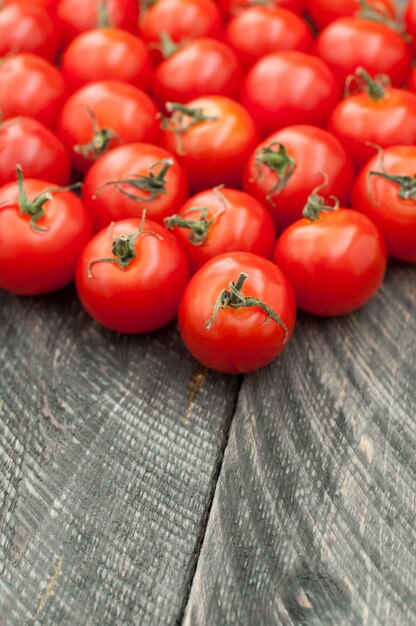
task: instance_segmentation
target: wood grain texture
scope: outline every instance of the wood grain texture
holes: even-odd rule
[[[271,367],[245,378],[230,435],[184,622],[185,626],[261,625],[408,626],[416,623],[416,481],[415,445],[416,441],[416,267],[392,266],[380,292],[366,307],[344,318],[323,321],[302,315],[290,347]]]
[[[229,422],[234,411],[238,388],[238,378],[221,376],[201,369],[187,354],[173,325],[159,332],[141,337],[120,336],[100,328],[82,311],[71,288],[55,296],[32,299],[17,298],[1,293],[0,301],[0,625],[47,624],[65,626],[100,626],[122,624],[174,624],[181,614],[195,567],[195,555],[212,496]]]

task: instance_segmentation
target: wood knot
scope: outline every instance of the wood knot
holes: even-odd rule
[[[342,623],[342,617],[348,613],[351,602],[350,594],[344,584],[325,574],[319,573],[305,572],[290,576],[287,580],[285,585],[284,602],[287,610],[295,623],[313,626],[323,626],[327,624]]]

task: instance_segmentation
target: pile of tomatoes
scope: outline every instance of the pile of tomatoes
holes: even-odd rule
[[[190,352],[206,366],[228,373],[249,372],[272,361],[284,349],[295,327],[296,307],[319,316],[343,315],[363,305],[378,289],[385,273],[387,256],[414,264],[416,258],[416,68],[411,68],[416,30],[416,0],[409,3],[402,23],[391,0],[87,0],[1,0],[0,15],[0,288],[22,295],[36,295],[58,290],[75,280],[80,301],[96,322],[124,334],[151,332],[177,317],[181,334]]]

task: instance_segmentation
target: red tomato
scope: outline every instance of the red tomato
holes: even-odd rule
[[[221,96],[206,96],[191,101],[184,105],[168,104],[168,110],[173,111],[171,118],[164,120],[164,142],[167,149],[177,155],[188,176],[191,188],[195,191],[221,184],[236,188],[241,184],[242,170],[258,140],[258,134],[253,121],[245,109],[235,101]]]
[[[260,144],[252,155],[245,170],[243,184],[244,190],[259,200],[271,213],[278,232],[282,231],[290,224],[301,217],[302,211],[309,196],[321,181],[323,171],[328,178],[328,183],[321,193],[326,200],[335,194],[344,205],[349,202],[353,178],[353,171],[350,159],[337,139],[326,131],[312,126],[299,125],[283,129],[274,134]]]
[[[317,40],[315,48],[317,55],[327,63],[343,87],[348,76],[354,73],[360,65],[372,75],[383,73],[388,75],[393,85],[399,86],[405,83],[409,71],[411,56],[410,47],[401,34],[378,22],[350,17],[346,17],[334,21],[322,31]]]
[[[151,68],[150,55],[144,43],[132,34],[120,29],[110,28],[90,30],[77,36],[68,47],[62,58],[61,69],[67,85],[72,92],[86,84],[101,80],[118,80],[129,83],[144,90],[149,86]]]
[[[396,14],[395,0],[366,0],[367,6],[365,10],[362,9],[360,0],[305,0],[306,9],[315,25],[320,29],[339,18],[350,16],[359,16],[363,17],[372,13],[381,17],[391,18],[395,18]]]
[[[176,158],[165,149],[144,143],[133,143],[115,149],[100,158],[91,168],[85,178],[83,188],[83,202],[89,211],[96,229],[102,229],[113,221],[133,217],[140,217],[145,208],[150,219],[160,222],[166,217],[178,211],[188,196],[188,184],[184,173]]]
[[[280,354],[292,334],[295,323],[296,311],[292,288],[278,267],[268,260],[248,252],[235,252],[221,255],[207,262],[192,278],[181,300],[179,311],[179,328],[185,344],[193,356],[206,366],[225,373],[233,374],[250,372],[268,364]]]
[[[353,191],[353,206],[366,215],[376,224],[384,238],[389,256],[407,262],[416,262],[416,146],[397,146],[386,149],[383,154],[374,156],[362,170],[356,180]]]
[[[359,70],[358,80],[364,92],[349,96],[337,105],[330,119],[328,128],[339,139],[351,156],[357,168],[362,167],[375,153],[375,148],[366,144],[370,142],[384,148],[396,145],[411,145],[416,143],[416,95],[403,90],[384,87],[382,81],[374,81],[363,71]]]
[[[54,15],[55,14],[57,5],[59,0],[24,0],[25,4],[33,6],[39,6],[47,10],[50,15]],[[14,0],[9,0],[10,3],[16,1]]]
[[[200,96],[217,94],[230,97],[234,97],[238,93],[242,76],[240,65],[235,54],[231,48],[218,40],[206,38],[199,38],[186,43],[160,64],[154,72],[152,84],[152,91],[160,102],[173,101],[183,103]]]
[[[408,88],[411,92],[416,93],[416,65],[414,65],[411,70],[408,79]]]
[[[65,147],[50,130],[34,119],[26,117],[16,117],[0,124],[0,187],[16,179],[16,164],[20,164],[26,177],[47,180],[56,185],[67,185],[70,177],[70,163]]]
[[[159,129],[156,117],[157,110],[152,100],[142,91],[129,84],[116,81],[100,81],[86,85],[72,95],[67,101],[62,111],[59,123],[59,134],[70,151],[74,167],[81,172],[87,171],[93,161],[103,154],[121,143],[130,143],[139,141],[150,142],[156,141],[159,136]]]
[[[271,54],[260,59],[252,68],[247,75],[242,88],[242,102],[257,124],[264,135],[270,134],[281,128],[291,125],[301,123],[323,126],[341,96],[335,79],[331,72],[324,62],[317,58],[298,51],[285,51]]]
[[[4,5],[0,4],[0,58],[11,52],[15,53],[20,52],[30,52],[38,55],[52,62],[55,60],[58,49],[58,41],[55,28],[53,23],[47,12],[42,7],[15,1]]]
[[[352,311],[361,306],[371,298],[381,284],[386,268],[386,254],[385,245],[380,233],[371,220],[361,213],[351,209],[345,209],[326,206],[323,198],[315,193],[310,196],[304,211],[304,218],[297,221],[284,231],[277,241],[274,256],[275,261],[289,280],[294,290],[298,307],[312,314],[323,316],[338,316]]]
[[[99,232],[88,244],[80,257],[76,278],[77,289],[81,302],[91,316],[99,323],[115,331],[126,333],[140,333],[149,332],[165,325],[175,317],[181,296],[189,279],[189,273],[186,256],[173,235],[159,224],[150,220],[138,219],[129,219],[116,222],[110,227]]]
[[[165,219],[165,225],[169,228],[173,228],[175,234],[187,254],[191,269],[194,272],[210,259],[223,253],[237,251],[246,251],[268,258],[272,256],[276,235],[271,217],[259,202],[246,193],[232,189],[220,187],[203,191],[189,199],[177,214]]]
[[[61,37],[64,47],[73,39],[82,32],[90,30],[98,26],[103,25],[133,32],[137,31],[138,11],[138,5],[137,0],[107,0],[104,12],[102,0],[59,0],[56,11],[59,24]]]
[[[140,19],[140,33],[145,41],[151,43],[159,43],[160,33],[166,33],[173,41],[178,42],[186,38],[205,37],[220,38],[222,34],[222,26],[220,13],[215,3],[210,0],[155,0]]]
[[[4,119],[20,115],[32,117],[50,127],[54,127],[59,113],[65,99],[66,93],[64,81],[59,71],[44,59],[29,53],[23,53],[4,59],[0,65],[0,109]]]
[[[233,17],[243,11],[247,8],[261,4],[267,6],[283,8],[292,12],[300,14],[303,13],[304,7],[304,0],[267,0],[261,3],[256,0],[219,0],[219,3],[226,17]]]
[[[92,225],[87,212],[78,197],[69,191],[60,191],[48,182],[28,178],[24,183],[20,173],[18,183],[9,183],[0,190],[0,288],[22,295],[35,295],[50,292],[64,287],[74,279],[76,266],[81,251],[92,236]]]
[[[241,63],[247,66],[251,66],[262,57],[271,53],[286,50],[295,50],[307,52],[312,44],[312,33],[306,22],[293,13],[281,8],[265,6],[253,6],[240,13],[230,21],[226,31],[226,38],[231,47],[235,50]]]

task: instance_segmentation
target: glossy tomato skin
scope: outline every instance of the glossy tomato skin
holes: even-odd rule
[[[79,198],[71,192],[52,193],[52,199],[44,204],[45,215],[36,222],[37,226],[48,230],[41,232],[34,230],[29,224],[30,216],[22,213],[16,200],[18,194],[17,183],[11,183],[0,188],[0,203],[6,202],[0,208],[0,288],[21,295],[36,295],[56,291],[74,280],[77,261],[84,247],[92,236],[92,225],[88,214]],[[40,181],[35,179],[25,179],[25,190],[31,200],[37,195],[53,185],[49,182]]]
[[[305,0],[306,9],[314,24],[320,29],[322,29],[329,24],[339,18],[346,17],[358,16],[361,8],[359,0]],[[385,13],[387,17],[394,18],[396,15],[396,10],[394,0],[367,0],[368,5],[373,7],[379,12]]]
[[[136,256],[124,270],[112,263],[95,263],[91,268],[91,278],[87,271],[92,260],[113,257],[112,250],[113,237],[132,234],[140,228],[141,220],[133,218],[115,222],[112,231],[108,228],[101,230],[87,245],[80,258],[77,270],[76,283],[80,300],[87,311],[96,321],[109,329],[124,333],[132,334],[150,332],[165,325],[175,317],[181,296],[189,279],[189,271],[186,256],[173,235],[159,224],[150,220],[145,220],[144,229],[158,235],[142,234],[135,241]]]
[[[61,69],[67,85],[71,92],[76,90],[89,83],[104,80],[117,80],[129,83],[141,89],[147,89],[150,81],[151,63],[149,53],[146,46],[139,38],[124,30],[112,28],[90,30],[80,34],[73,40],[64,53],[62,58]]]
[[[416,143],[416,95],[406,91],[392,88],[387,90],[383,98],[379,100],[374,100],[366,93],[353,95],[340,102],[334,110],[328,124],[328,128],[340,141],[351,157],[358,170],[377,152],[374,147],[366,144],[370,142],[384,148],[396,145],[411,145]]]
[[[90,143],[93,137],[93,124],[91,116],[92,111],[100,127],[108,129],[117,134],[109,144],[108,149],[112,149],[121,143],[130,143],[140,141],[156,143],[160,133],[156,117],[157,109],[152,100],[142,91],[129,84],[118,81],[100,81],[86,85],[73,94],[66,102],[59,119],[58,130],[60,137],[69,150],[74,167],[81,172],[86,172],[96,158],[91,154],[91,158],[84,158],[74,147],[78,145],[86,145]]]
[[[277,240],[274,256],[274,260],[284,273],[293,287],[298,307],[310,313],[321,316],[339,316],[350,312],[360,307],[371,298],[381,284],[386,268],[386,253],[384,241],[376,226],[363,214],[351,209],[340,209],[332,211],[323,211],[315,222],[304,218],[291,225]]]
[[[245,297],[254,297],[264,302],[276,312],[288,328],[288,341],[293,333],[296,315],[296,308],[292,290],[289,283],[278,267],[268,260],[248,252],[235,252],[218,256],[209,261],[193,276],[181,300],[178,317],[180,331],[183,341],[193,356],[206,366],[221,372],[232,374],[238,374],[250,372],[265,366],[275,359],[285,347],[285,332],[281,325],[272,319],[266,324],[267,315],[261,308],[256,306],[237,309],[227,308],[220,310],[212,327],[208,330],[204,325],[212,315],[215,303],[222,289],[228,289],[229,283],[237,281],[241,271],[249,275],[241,290]]]
[[[379,154],[372,158],[365,166],[356,179],[353,190],[353,206],[372,220],[380,230],[386,244],[388,255],[399,260],[412,263],[416,263],[416,202],[414,198],[404,199],[399,196],[400,186],[379,176],[370,176],[370,172],[381,172],[385,171],[392,175],[414,177],[416,173],[416,146],[397,146],[384,150],[382,160],[384,167],[381,167]]]
[[[0,124],[0,186],[16,179],[16,164],[20,164],[26,177],[47,180],[55,185],[67,185],[70,178],[70,161],[64,145],[49,129],[36,120],[28,117],[16,117]]]
[[[344,205],[349,203],[353,179],[353,169],[350,158],[338,140],[328,132],[322,129],[305,125],[297,125],[280,130],[262,142],[251,155],[245,170],[243,182],[243,189],[262,203],[272,215],[278,233],[282,232],[289,225],[300,218],[308,197],[316,187],[323,182],[323,172],[328,176],[328,184],[319,192],[326,200],[335,195]],[[296,164],[293,173],[280,193],[276,191],[268,198],[269,191],[275,186],[279,178],[278,173],[264,164],[256,165],[256,156],[263,147],[281,143]]]
[[[186,200],[188,196],[188,183],[185,175],[175,156],[163,148],[148,144],[140,143],[132,143],[115,149],[103,156],[91,167],[84,180],[82,196],[85,205],[89,211],[96,230],[102,229],[113,221],[134,217],[139,218],[145,208],[148,218],[161,223],[164,218],[178,211]],[[102,186],[112,180],[118,180],[134,176],[149,176],[150,168],[157,163],[167,159],[173,160],[165,176],[166,182],[165,192],[160,194],[152,201],[137,201],[126,196],[114,185]],[[131,186],[122,184],[121,188],[144,199],[149,198],[149,193],[141,191]],[[153,170],[156,174],[161,171],[162,163],[157,168]]]
[[[220,96],[206,96],[188,102],[186,106],[203,110],[204,115],[217,118],[216,120],[199,122],[181,134],[179,138],[171,128],[179,126],[176,122],[164,133],[163,142],[166,148],[177,156],[189,179],[190,187],[194,192],[220,184],[224,184],[231,187],[240,187],[243,168],[259,139],[257,129],[252,119],[245,109],[238,103],[228,98]]]
[[[246,251],[267,258],[271,258],[276,237],[272,219],[261,203],[245,193],[234,189],[223,188],[216,191],[212,189],[203,191],[190,198],[177,214],[185,219],[200,220],[203,211],[208,209],[207,220],[214,220],[209,229],[206,240],[200,245],[194,245],[190,237],[191,231],[184,228],[175,227],[173,231],[187,254],[192,273],[194,272],[210,259],[225,253],[237,251]]]
[[[4,119],[6,119],[20,115],[32,117],[49,127],[54,127],[59,113],[66,97],[66,90],[63,78],[58,70],[43,58],[29,53],[21,53],[3,60],[0,66],[0,108]]]
[[[58,41],[55,27],[53,22],[46,10],[39,6],[28,4],[22,1],[15,1],[0,6],[0,58],[11,52],[30,52],[38,55],[51,62],[55,60],[58,49]]]
[[[262,57],[274,52],[286,50],[297,50],[303,52],[308,52],[312,45],[312,33],[305,21],[292,12],[278,7],[262,6],[253,6],[240,13],[231,20],[226,29],[226,40],[236,53],[241,63],[247,67],[251,66]]]
[[[79,34],[97,27],[101,0],[59,0],[56,11],[61,40],[64,48]],[[138,14],[138,4],[136,0],[109,0],[106,4],[106,9],[110,26],[131,32],[136,32],[137,28]]]
[[[302,123],[320,126],[324,125],[340,97],[340,91],[334,76],[324,62],[317,58],[298,51],[285,51],[271,54],[260,59],[251,69],[243,82],[242,89],[242,103],[251,115],[263,134],[267,135],[287,126]]]
[[[218,0],[222,11],[226,18],[232,18],[245,10],[258,4],[255,0]],[[297,14],[302,14],[304,10],[304,0],[274,0],[270,5],[280,8],[282,8]]]
[[[242,71],[238,60],[233,50],[225,44],[217,40],[209,38],[199,38],[189,42],[175,54],[167,58],[155,69],[152,82],[152,91],[160,103],[170,101],[184,103],[195,98],[206,95],[221,95],[234,98],[238,93],[242,77]]]
[[[373,76],[377,74],[387,74],[394,86],[402,86],[405,82],[410,69],[411,51],[410,46],[405,40],[402,35],[383,24],[374,21],[349,17],[345,17],[334,21],[321,32],[316,42],[315,49],[317,55],[326,62],[343,87],[348,76],[354,74],[356,68],[361,66]]]

